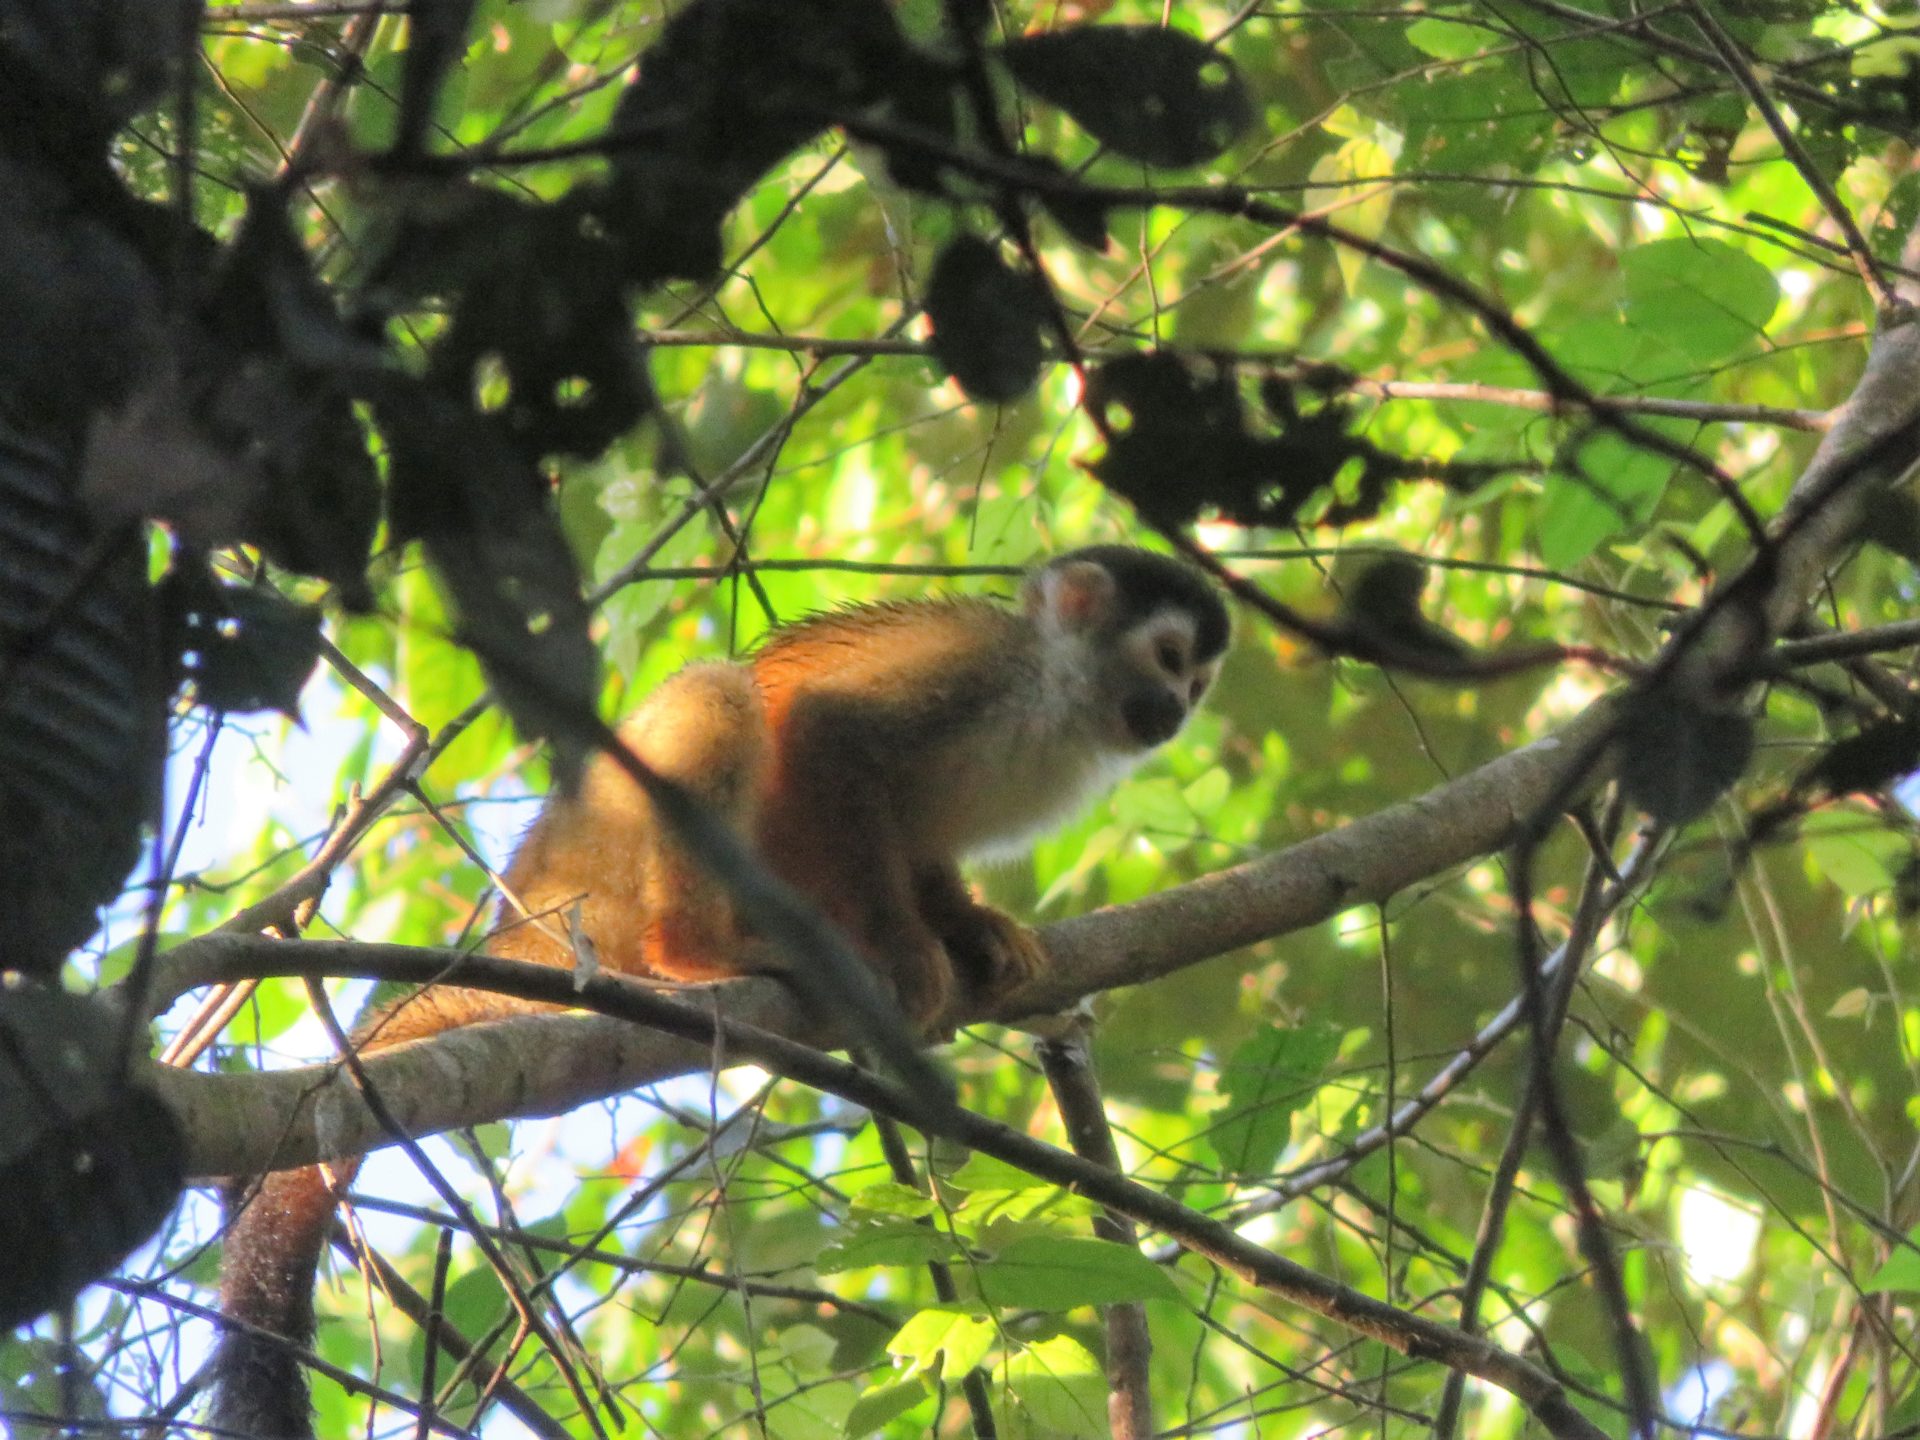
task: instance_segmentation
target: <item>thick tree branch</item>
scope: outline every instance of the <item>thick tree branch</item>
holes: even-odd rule
[[[735,1055],[877,1112],[923,1114],[928,1132],[997,1158],[1177,1239],[1184,1247],[1252,1283],[1407,1355],[1468,1372],[1514,1394],[1556,1436],[1595,1440],[1603,1433],[1575,1408],[1555,1378],[1509,1351],[1351,1289],[1247,1240],[1225,1223],[1203,1216],[1153,1189],[982,1116],[954,1107],[927,1107],[913,1092],[834,1057],[732,1020],[717,1022],[701,1011],[620,977],[581,977],[556,969],[476,955],[463,962],[473,973],[461,976],[525,998],[563,1003],[573,996],[627,1022],[640,1021],[680,1037],[681,1045],[704,1035],[706,1053]],[[369,1057],[361,1077],[377,1086],[399,1070],[388,1062],[454,1050],[467,1043],[574,1022],[584,1043],[557,1060],[561,1069],[591,1067],[621,1036],[644,1034],[639,1026],[595,1017],[599,1028],[590,1032],[581,1017],[536,1015],[466,1029]],[[319,960],[319,952],[386,959],[392,970],[420,979],[445,977],[442,953],[405,948],[307,943],[282,945],[297,960]],[[304,1128],[331,1143],[338,1139],[334,1119],[352,1122],[343,1085],[323,1083],[316,1092],[324,1123]],[[771,991],[775,981],[731,982],[706,994]],[[237,937],[216,937],[205,960],[236,953]],[[405,1124],[408,1107],[402,1097],[389,1096],[387,1121]],[[230,1078],[195,1076],[201,1083]],[[311,1081],[314,1071],[292,1072]]]
[[[1248,944],[1303,929],[1355,905],[1380,902],[1409,885],[1498,849],[1513,840],[1531,811],[1566,781],[1566,768],[1605,735],[1606,707],[1595,707],[1557,735],[1500,758],[1417,798],[1253,861],[1144,899],[1045,927],[1040,933],[1054,963],[1045,975],[994,1011],[960,1014],[959,1023],[1050,1014],[1100,991],[1153,979]],[[463,1030],[365,1057],[365,1069],[404,1128],[414,1136],[503,1117],[548,1114],[670,1076],[709,1069],[713,1053],[704,1036],[680,1026],[665,1034],[591,1016],[542,1014]],[[194,1174],[233,1174],[357,1153],[388,1139],[362,1100],[330,1066],[254,1075],[219,1075],[156,1069],[152,1081],[183,1116]],[[486,958],[408,947],[216,934],[183,945],[163,957],[154,983],[162,1005],[194,986],[266,975],[377,975],[428,983],[489,970]],[[783,983],[753,978],[681,992],[709,1013],[825,1047],[841,1043],[835,1025],[808,1016]],[[560,975],[552,999],[572,1003],[571,977]]]

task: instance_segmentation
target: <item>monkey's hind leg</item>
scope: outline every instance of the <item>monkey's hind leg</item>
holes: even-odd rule
[[[668,779],[674,780],[741,838],[752,841],[769,764],[769,729],[763,700],[750,670],[735,664],[713,662],[688,666],[656,690],[621,730],[622,737],[640,759]],[[640,909],[644,968],[650,972],[685,982],[718,979],[765,967],[764,947],[757,947],[755,964],[742,958],[748,944],[725,888],[682,848],[661,816],[651,813],[640,831]]]
[[[916,889],[922,916],[944,944],[957,974],[978,998],[991,1000],[1012,994],[1048,968],[1047,955],[1031,929],[1003,912],[976,900],[958,870],[950,864],[921,869],[916,876]]]

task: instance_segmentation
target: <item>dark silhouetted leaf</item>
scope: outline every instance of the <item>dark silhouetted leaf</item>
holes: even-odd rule
[[[1062,188],[1035,191],[1036,197],[1049,216],[1075,241],[1097,252],[1105,252],[1109,246],[1109,214],[1106,205],[1077,194],[1070,178],[1062,167],[1048,156],[1029,156],[1024,163],[1062,182]]]
[[[1628,798],[1660,823],[1681,826],[1702,814],[1743,775],[1754,749],[1754,725],[1746,713],[1727,709],[1708,709],[1661,686],[1633,691],[1624,703],[1617,741],[1620,779]]]
[[[429,375],[437,388],[466,408],[482,404],[526,454],[596,455],[650,412],[653,400],[641,350],[635,340],[619,251],[579,201],[568,199],[541,206],[475,187],[452,186],[425,191],[416,187],[390,192],[386,235],[368,281],[368,294],[392,308],[432,297],[453,314],[448,330],[431,348]]]
[[[959,148],[959,71],[934,57],[908,50],[894,68],[894,88],[887,101],[894,121],[927,137],[925,145],[904,141],[884,145],[888,173],[898,185],[928,194],[943,195],[946,164],[937,150]]]
[[[1035,279],[1006,265],[992,245],[969,234],[951,240],[936,261],[924,302],[933,327],[932,346],[935,356],[972,399],[1005,403],[1027,393],[1036,382],[1044,356],[1041,335],[1048,316]]]
[[[976,36],[984,33],[993,22],[994,12],[993,0],[944,0],[943,11],[951,31],[960,36]]]
[[[17,142],[29,135],[58,149],[63,141],[76,152],[91,146],[104,147],[114,131],[166,94],[190,58],[202,7],[201,0],[8,0],[0,9],[0,128]]]
[[[12,426],[64,446],[81,442],[95,407],[121,403],[138,381],[165,364],[173,328],[166,316],[164,294],[138,248],[113,228],[89,215],[73,213],[68,192],[45,175],[0,155],[0,191],[12,197],[0,210],[0,314],[6,317],[9,342],[0,348],[0,410]]]
[[[96,410],[88,435],[78,494],[96,524],[105,529],[149,518],[165,522],[185,544],[203,551],[244,538],[261,483],[258,473],[233,452],[215,442],[189,415],[186,399],[174,377],[162,373],[133,393],[124,405]]]
[[[287,211],[284,192],[257,186],[249,191],[245,220],[230,246],[219,255],[216,273],[202,312],[222,340],[246,352],[267,352],[320,377],[335,389],[357,390],[379,379],[390,366],[376,321],[366,318],[352,323],[341,315],[333,294],[313,272],[311,258],[298,239]]]
[[[1020,86],[1066,111],[1095,138],[1123,154],[1149,164],[1174,167],[1194,165],[1218,155],[1241,134],[1251,119],[1252,107],[1242,81],[1229,62],[1209,46],[1181,32],[1145,26],[1090,26],[1012,39],[999,51]]]
[[[673,17],[660,38],[642,56],[639,77],[621,99],[609,132],[616,140],[614,182],[606,203],[607,227],[625,243],[629,278],[648,285],[666,278],[704,278],[720,265],[720,222],[769,168],[823,130],[835,114],[853,111],[897,90],[894,71],[906,48],[885,0],[695,0]]]
[[[258,467],[258,481],[243,533],[279,565],[333,582],[347,608],[363,611],[372,605],[364,573],[380,514],[380,490],[368,443],[347,396],[332,389],[301,367],[265,359],[236,369],[209,402],[208,419],[213,430]]]
[[[222,380],[209,388],[199,418],[211,435],[252,468],[256,482],[243,533],[280,565],[333,582],[348,608],[365,609],[371,602],[363,574],[380,514],[379,479],[352,402],[385,374],[384,356],[375,339],[343,321],[289,225],[280,192],[252,192],[245,222],[220,264],[205,311],[210,328],[224,344]]]
[[[1903,919],[1909,920],[1920,913],[1920,857],[1910,855],[1895,874],[1893,891],[1896,913]]]
[[[495,405],[502,427],[531,455],[558,453],[592,457],[633,427],[651,409],[652,397],[622,289],[618,257],[610,242],[586,229],[569,206],[512,206],[492,235],[495,265],[469,284],[457,305],[449,332],[434,349],[433,374],[452,378],[461,396],[471,400],[484,361],[497,361],[507,392]]]
[[[1102,417],[1109,431],[1107,451],[1091,468],[1099,479],[1157,522],[1176,526],[1188,523],[1209,505],[1225,505],[1239,492],[1277,482],[1260,444],[1247,434],[1243,406],[1230,370],[1202,361],[1190,362],[1169,352],[1153,352],[1112,361],[1092,372],[1088,405]],[[1205,464],[1193,463],[1201,455],[1208,457]]]
[[[258,544],[279,564],[328,579],[355,609],[370,604],[363,573],[379,517],[379,482],[351,402],[356,389],[383,371],[383,351],[342,322],[287,225],[281,195],[255,192],[235,243],[223,253],[192,231],[185,248],[195,268],[193,314],[167,322],[160,315],[152,269],[175,263],[173,237],[130,224],[158,259],[82,222],[60,240],[0,219],[0,245],[18,265],[0,279],[0,309],[12,313],[40,343],[20,346],[16,365],[0,362],[0,405],[42,435],[85,439],[79,496],[99,527],[108,528],[146,519],[163,519],[187,545],[202,551],[240,540]]]
[[[1107,423],[1108,447],[1092,472],[1160,524],[1185,524],[1211,508],[1224,520],[1249,526],[1346,525],[1375,516],[1397,481],[1426,478],[1456,489],[1472,487],[1508,467],[1496,462],[1439,464],[1392,454],[1353,432],[1354,418],[1315,389],[1325,377],[1298,386],[1311,408],[1301,406],[1293,383],[1273,372],[1263,376],[1259,392],[1275,428],[1272,434],[1252,433],[1235,369],[1203,357],[1160,351],[1113,360],[1093,373],[1088,401]]]
[[[297,604],[271,591],[218,584],[201,572],[190,572],[175,599],[180,608],[181,650],[186,657],[185,675],[194,683],[196,702],[221,712],[273,709],[295,715],[299,694],[318,661],[320,612],[316,607]]]
[[[84,1285],[109,1272],[168,1215],[183,1186],[185,1145],[173,1114],[151,1091],[121,1083],[120,1044],[127,1032],[118,1013],[50,987],[19,983],[0,985],[0,1194],[0,1254],[6,1282],[0,1284],[0,1326],[10,1328],[71,1300]]]

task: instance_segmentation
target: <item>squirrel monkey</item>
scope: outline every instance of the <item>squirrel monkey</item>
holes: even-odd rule
[[[1095,546],[1063,554],[1028,575],[1017,606],[969,597],[876,603],[823,613],[775,631],[747,661],[694,663],[665,682],[621,725],[621,738],[650,767],[681,784],[750,843],[762,862],[839,925],[921,1029],[937,1026],[963,990],[981,997],[1009,993],[1035,974],[1045,958],[1028,929],[972,897],[957,868],[961,857],[1015,853],[1177,733],[1211,684],[1229,636],[1228,613],[1215,589],[1187,564],[1127,546]],[[604,755],[592,763],[577,794],[552,799],[524,838],[505,879],[527,916],[505,912],[487,948],[500,956],[559,966],[574,963],[564,918],[574,909],[605,970],[697,982],[779,968],[779,958],[739,923],[725,889],[682,853],[628,775]],[[228,1227],[223,1258],[221,1307],[228,1316],[310,1348],[314,1269],[355,1161],[268,1175]],[[302,1372],[289,1347],[247,1330],[228,1329],[215,1356],[211,1425],[271,1440],[302,1440],[311,1434]],[[361,1029],[370,1050],[539,1007],[479,991],[437,986],[398,1003]]]

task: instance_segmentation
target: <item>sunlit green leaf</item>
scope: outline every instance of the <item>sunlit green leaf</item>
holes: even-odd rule
[[[983,1298],[995,1306],[1057,1310],[1149,1299],[1177,1299],[1178,1293],[1165,1271],[1135,1249],[1103,1240],[1064,1236],[1036,1236],[1014,1242],[976,1270]]]
[[[928,1307],[909,1319],[886,1345],[889,1354],[908,1363],[904,1376],[939,1375],[952,1382],[976,1366],[998,1339],[998,1329],[990,1319],[950,1307]]]

